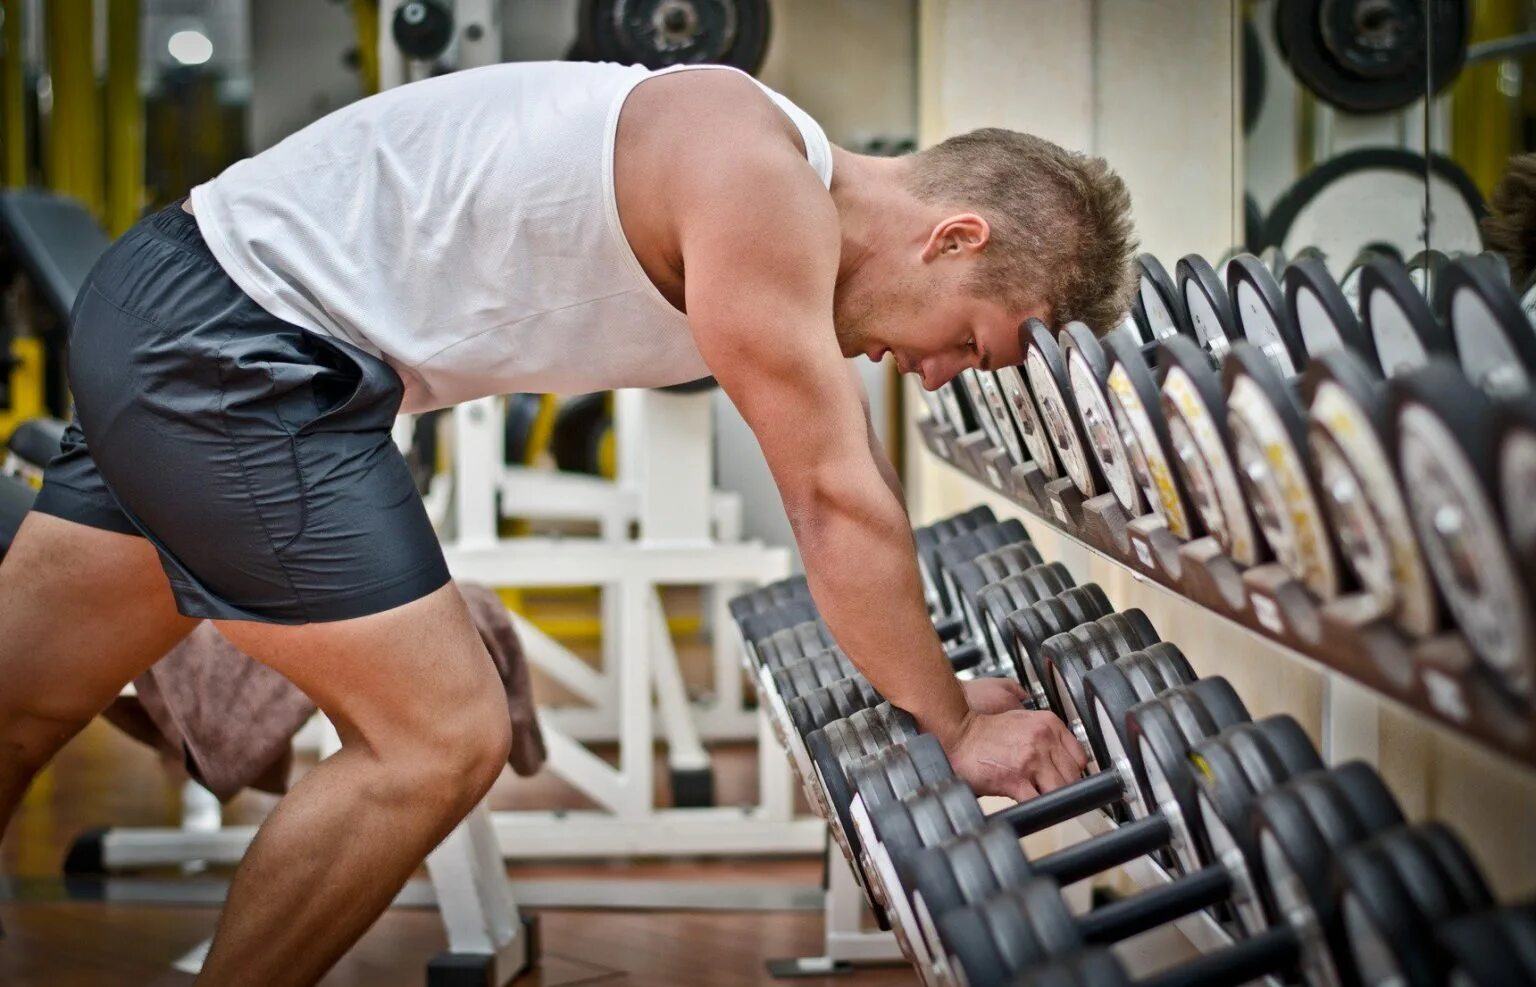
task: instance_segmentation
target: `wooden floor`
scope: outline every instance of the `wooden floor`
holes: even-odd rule
[[[550,910],[540,913],[543,954],[542,968],[519,983],[554,985],[590,984],[677,985],[773,983],[763,969],[767,958],[818,954],[822,924],[818,912],[675,913]],[[78,987],[190,984],[193,978],[170,970],[171,963],[212,933],[217,916],[215,909],[0,900],[0,920],[7,934],[0,942],[0,985]],[[74,835],[91,826],[163,826],[176,824],[177,787],[153,753],[98,721],[77,738],[33,787],[0,849],[0,877],[57,877],[61,859]],[[398,909],[387,913],[323,983],[329,987],[420,985],[427,961],[446,945],[435,911]],[[513,878],[583,878],[814,884],[821,877],[818,860],[671,861],[592,863],[512,868]],[[492,793],[493,808],[557,808],[583,805],[579,796],[552,776],[521,780],[506,772]],[[716,759],[717,801],[724,805],[752,800],[756,782],[752,750],[742,747],[719,752]],[[915,983],[909,970],[893,967],[801,983],[869,987]],[[245,793],[226,808],[226,823],[258,822],[276,800]]]

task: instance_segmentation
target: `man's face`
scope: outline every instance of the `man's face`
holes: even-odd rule
[[[968,367],[991,369],[1021,363],[1023,355],[1018,329],[1029,317],[1050,321],[1049,306],[1037,302],[1016,310],[971,288],[991,234],[987,221],[972,213],[947,216],[915,238],[869,262],[836,293],[834,317],[840,347],[847,358],[864,355],[877,362],[889,352],[901,372],[918,374],[925,389],[935,391]]]
[[[1015,311],[996,301],[971,294],[965,288],[963,272],[940,272],[937,277],[897,277],[850,292],[851,297],[838,299],[836,321],[840,346],[845,357],[866,356],[877,363],[889,352],[901,372],[917,374],[926,390],[935,390],[969,367],[992,369],[1022,363],[1023,354],[1018,327],[1030,317],[1049,321],[1049,307],[1040,303]]]

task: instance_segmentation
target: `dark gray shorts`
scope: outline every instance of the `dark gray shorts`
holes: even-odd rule
[[[35,510],[96,527],[146,537],[156,546],[181,612],[193,617],[291,623],[347,619],[393,608],[437,590],[449,579],[442,552],[406,465],[389,432],[403,393],[400,379],[388,365],[347,343],[308,332],[266,313],[232,281],[209,252],[192,217],[176,205],[143,220],[106,250],[80,293],[71,319],[69,373],[77,411],[58,456],[49,464]]]

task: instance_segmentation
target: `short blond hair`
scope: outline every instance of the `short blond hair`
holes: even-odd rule
[[[925,202],[974,210],[988,221],[992,232],[970,290],[1016,309],[1044,301],[1056,326],[1079,320],[1101,334],[1122,322],[1134,287],[1133,264],[1137,246],[1132,223],[1130,197],[1124,182],[1102,159],[1070,151],[1040,137],[999,128],[984,128],[951,138],[911,155],[910,191]]]

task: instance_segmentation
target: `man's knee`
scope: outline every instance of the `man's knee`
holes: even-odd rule
[[[418,798],[426,796],[462,815],[485,795],[506,765],[512,741],[510,721],[505,703],[498,692],[435,722],[418,727],[398,737],[390,749],[378,751],[392,778],[411,789],[411,794]]]

